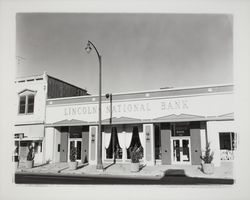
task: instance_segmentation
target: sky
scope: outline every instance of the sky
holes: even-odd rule
[[[88,39],[94,44],[102,56],[102,93],[116,93],[159,89],[165,87],[183,87],[233,83],[233,19],[232,15],[216,14],[125,14],[83,13],[17,13],[16,18],[16,55],[17,59],[16,72],[17,77],[41,74],[45,71],[50,75],[86,89],[91,94],[98,94],[98,73],[99,69],[98,58],[93,50],[89,55],[85,50]]]

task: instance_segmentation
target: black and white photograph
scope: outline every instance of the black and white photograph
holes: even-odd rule
[[[117,184],[220,184],[233,184],[233,171],[234,153],[237,148],[237,134],[234,127],[233,92],[233,31],[233,16],[224,14],[108,14],[41,13],[16,13],[17,59],[17,79],[15,83],[17,87],[17,118],[14,135],[17,171],[15,178],[15,183],[48,183]],[[63,176],[70,177],[74,175],[72,180]],[[50,172],[54,176],[47,176]]]
[[[239,59],[237,29],[240,23],[234,12],[129,12],[119,11],[115,12],[99,11],[95,12],[91,10],[76,12],[70,10],[58,12],[48,11],[17,11],[12,14],[14,31],[12,35],[13,52],[11,84],[11,128],[7,131],[8,139],[8,158],[11,162],[9,181],[13,191],[27,191],[41,188],[48,189],[52,195],[44,198],[61,198],[54,193],[55,189],[85,191],[86,197],[96,199],[91,194],[94,190],[109,188],[110,192],[104,192],[103,200],[112,192],[112,188],[134,189],[140,191],[154,188],[157,192],[151,198],[160,199],[171,190],[171,198],[178,199],[182,194],[173,195],[174,191],[194,189],[198,191],[196,198],[204,195],[205,189],[217,190],[212,196],[219,193],[220,199],[229,199],[227,191],[234,189],[241,180],[238,175],[241,170],[237,161],[241,158],[242,130],[239,126],[244,120],[239,123],[239,111],[247,109],[244,105],[245,100],[240,96],[238,82],[240,76],[238,70]],[[128,197],[140,198],[139,193]],[[243,200],[247,196],[242,193]]]

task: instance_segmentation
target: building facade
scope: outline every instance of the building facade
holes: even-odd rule
[[[45,130],[46,108],[46,102],[47,98],[54,99],[52,98],[75,96],[83,95],[87,95],[87,91],[60,80],[48,75],[47,75],[45,71],[42,75],[32,76],[20,78],[17,78],[15,82],[16,88],[16,98],[15,107],[17,108],[17,112],[15,120],[14,138],[15,142],[15,151],[19,153],[20,163],[26,159],[29,145],[32,145],[35,150],[35,163],[42,163],[44,160],[44,150],[45,142],[44,138]]]
[[[116,94],[112,94],[112,102],[104,96],[102,96],[102,156],[103,162],[115,162],[125,163],[130,162],[130,149],[136,146],[141,148],[141,162],[148,165],[164,164],[162,165],[180,164],[199,165],[201,161],[200,157],[204,152],[206,144],[209,143],[214,154],[214,158],[213,162],[215,166],[219,166],[222,159],[232,159],[234,150],[236,147],[236,136],[234,124],[233,95],[233,85],[218,85],[214,86],[209,86],[182,88],[172,88],[150,91]],[[77,160],[83,163],[96,164],[97,160],[98,106],[98,96],[75,96],[77,97],[55,98],[47,98],[46,101],[45,122],[45,134],[44,138],[45,142],[44,162],[48,161],[57,162],[69,162],[69,151],[75,146],[77,151]]]

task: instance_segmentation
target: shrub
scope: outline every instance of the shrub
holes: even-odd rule
[[[75,162],[76,160],[76,158],[77,154],[76,156],[77,150],[76,152],[76,147],[72,147],[70,151],[70,160],[71,162]]]
[[[140,146],[139,148],[136,146],[132,147],[130,150],[131,158],[131,162],[134,163],[138,163],[140,158],[141,158],[141,152],[142,148]]]
[[[33,147],[29,147],[29,151],[27,155],[27,161],[31,161],[34,160],[35,155],[34,152],[34,148]]]
[[[203,156],[201,156],[201,158],[204,162],[205,163],[211,163],[213,159],[214,152],[211,152],[210,145],[210,144],[209,142],[206,146],[205,155]]]

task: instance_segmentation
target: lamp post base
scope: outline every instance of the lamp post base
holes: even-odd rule
[[[104,171],[103,166],[102,164],[97,164],[96,166],[96,170],[99,171]]]

